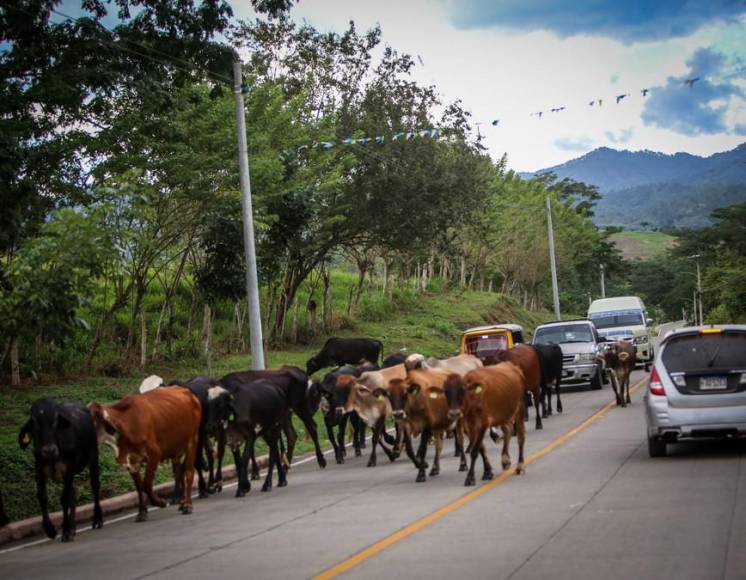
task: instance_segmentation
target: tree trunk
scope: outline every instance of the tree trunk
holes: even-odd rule
[[[145,368],[147,360],[147,329],[145,317],[145,313],[141,313],[140,317],[141,327],[141,345],[140,362],[140,366],[143,370]]]
[[[462,254],[461,258],[460,271],[460,279],[459,277],[461,287],[465,287],[466,285],[466,260],[464,256]]]
[[[168,307],[168,301],[166,300],[163,304],[158,318],[155,337],[154,340],[152,356],[154,360],[157,356],[157,352],[161,342],[162,330],[162,325],[164,317]]]
[[[20,386],[20,370],[19,359],[18,336],[12,335],[10,341],[10,345],[9,349],[11,373],[11,386]]]
[[[211,374],[212,336],[212,313],[210,305],[205,302],[203,312],[203,327],[202,336],[203,352],[207,360],[208,374]]]
[[[294,302],[293,311],[292,337],[294,343],[297,343],[299,339],[299,304],[300,302],[297,298]]]

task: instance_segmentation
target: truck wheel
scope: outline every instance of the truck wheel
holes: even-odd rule
[[[649,457],[654,458],[665,457],[667,454],[667,445],[665,441],[661,438],[656,436],[648,436],[648,445]]]
[[[591,379],[590,384],[592,390],[601,390],[603,385],[602,380],[601,370],[598,368],[593,378]]]

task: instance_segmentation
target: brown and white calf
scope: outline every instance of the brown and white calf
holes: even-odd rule
[[[130,395],[113,405],[104,407],[97,403],[91,403],[89,407],[96,429],[98,442],[107,444],[114,448],[118,461],[131,475],[138,493],[139,511],[136,521],[145,521],[147,517],[145,495],[154,506],[165,507],[166,502],[155,493],[153,485],[158,464],[166,460],[172,460],[175,478],[181,481],[182,496],[180,510],[185,514],[192,513],[192,501],[191,492],[195,471],[201,415],[201,406],[197,397],[186,388],[174,387],[155,389],[144,394]],[[145,470],[144,480],[141,476],[143,466]]]
[[[392,380],[387,391],[377,390],[374,394],[387,396],[391,403],[393,416],[401,427],[407,452],[418,470],[417,482],[426,482],[426,454],[429,441],[433,438],[435,446],[435,455],[429,475],[433,477],[439,474],[440,466],[439,462],[443,444],[444,435],[448,432],[455,432],[461,462],[459,471],[466,471],[466,462],[463,450],[463,434],[459,418],[454,418],[449,415],[449,409],[444,389],[445,383],[449,376],[459,377],[459,375],[444,369],[422,369],[410,371],[405,379]],[[413,452],[411,437],[421,437],[416,457]]]
[[[482,361],[476,356],[469,354],[463,354],[443,359],[439,359],[435,357],[424,358],[422,355],[413,354],[406,359],[405,365],[408,370],[421,369],[443,369],[463,376],[468,372],[484,366]]]
[[[481,453],[484,467],[483,480],[490,480],[495,476],[484,448],[484,436],[489,427],[501,427],[503,432],[502,467],[507,470],[510,466],[509,443],[514,430],[518,438],[519,456],[515,474],[525,473],[524,460],[525,428],[522,402],[524,394],[524,377],[520,368],[512,363],[503,363],[468,372],[463,378],[452,374],[445,383],[445,391],[449,406],[450,417],[455,420],[461,418],[470,440],[471,462],[464,485],[474,485],[475,481],[474,471],[477,455]]]
[[[606,364],[611,376],[611,382],[615,395],[617,404],[625,408],[627,404],[631,404],[630,391],[630,376],[635,367],[637,360],[637,351],[636,346],[627,341],[619,341],[609,346],[605,354]]]
[[[381,394],[374,394],[374,391],[386,390],[390,380],[407,377],[403,364],[378,371],[364,373],[358,378],[351,375],[342,375],[337,377],[334,403],[337,420],[341,420],[342,415],[355,411],[364,422],[371,427],[373,432],[371,453],[367,466],[371,467],[375,466],[377,461],[376,456],[377,448],[379,444],[390,460],[394,461],[399,454],[398,445],[398,438],[394,438],[385,433],[385,419],[391,415],[392,411],[389,399]],[[384,442],[397,445],[395,449],[389,449]]]

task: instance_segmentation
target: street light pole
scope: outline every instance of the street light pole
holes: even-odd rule
[[[552,220],[551,203],[548,196],[546,200],[547,208],[548,230],[548,236],[550,256],[554,309],[556,320],[561,320],[557,273],[554,238]]]
[[[257,370],[265,369],[260,308],[253,217],[245,119],[245,113],[242,83],[242,62],[238,60],[233,63],[234,83],[234,91],[236,98],[237,132],[239,158],[240,182],[242,197],[243,231],[246,266],[246,281],[250,323],[250,339],[251,345],[252,367]]]
[[[699,254],[689,256],[689,259],[694,259],[696,264],[697,274],[697,288],[696,292],[698,299],[694,306],[696,312],[697,306],[699,311],[699,325],[703,325],[703,311],[702,294],[701,277],[701,273],[699,259],[702,256]]]
[[[602,298],[606,298],[605,287],[605,268],[603,264],[600,264],[600,270],[601,292],[601,296]]]

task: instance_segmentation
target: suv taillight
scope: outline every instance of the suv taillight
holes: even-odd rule
[[[661,382],[659,374],[656,368],[654,367],[650,376],[649,383],[649,389],[651,395],[661,396],[665,396],[665,391]]]

